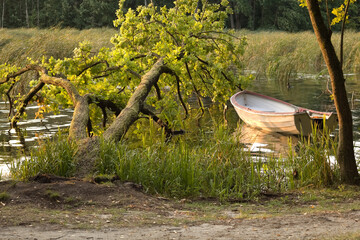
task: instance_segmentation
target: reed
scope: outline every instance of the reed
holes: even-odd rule
[[[10,171],[12,178],[20,180],[25,181],[34,176],[38,174],[52,174],[60,176],[71,177],[74,173],[76,168],[76,164],[74,160],[74,156],[76,149],[75,143],[68,141],[65,135],[59,132],[56,138],[43,140],[38,140],[38,146],[31,150],[30,156],[26,157],[23,159],[17,159],[12,161],[10,167]]]
[[[315,128],[311,138],[302,138],[294,150],[290,144],[288,156],[284,157],[273,154],[264,156],[252,154],[238,141],[233,129],[223,124],[218,124],[216,120],[211,127],[197,128],[192,133],[174,138],[169,142],[164,141],[166,135],[152,124],[141,136],[141,145],[131,143],[128,138],[119,143],[100,141],[100,149],[96,164],[95,176],[116,175],[123,181],[129,181],[141,184],[148,193],[180,198],[213,198],[225,201],[234,200],[253,199],[266,192],[277,193],[308,186],[323,187],[338,183],[339,175],[338,164],[330,162],[336,148],[336,141],[328,134],[320,134]],[[11,166],[11,174],[14,179],[25,180],[40,173],[45,173],[63,176],[70,176],[74,173],[76,164],[73,157],[77,147],[66,140],[65,136],[61,135],[55,139],[40,142],[40,147],[33,150],[30,157],[22,161],[15,161]]]
[[[258,31],[254,32],[242,30],[235,33],[239,36],[246,36],[248,40],[248,44],[242,57],[244,64],[244,68],[255,71],[259,76],[264,74],[270,77],[285,81],[299,73],[326,73],[326,67],[323,61],[322,56],[315,37],[312,32],[307,32],[291,33],[276,31]],[[58,58],[71,57],[73,54],[73,49],[78,46],[78,42],[88,41],[92,44],[94,52],[103,47],[113,47],[109,40],[118,30],[111,28],[92,29],[84,30],[51,28],[53,29],[0,29],[0,64],[7,63],[15,64],[22,67],[25,64],[28,57],[37,60],[41,60],[42,56]],[[344,44],[344,70],[348,73],[355,73],[360,74],[360,32],[347,31],[345,35]],[[335,47],[339,53],[340,38],[340,34],[336,32],[332,34]]]
[[[193,132],[174,138],[171,142],[165,143],[165,133],[150,129],[142,135],[142,145],[134,148],[127,142],[105,144],[102,140],[100,155],[97,164],[97,174],[104,175],[117,175],[121,180],[135,182],[143,185],[146,191],[180,198],[187,197],[196,197],[215,198],[223,200],[253,198],[264,192],[274,192],[285,191],[290,186],[286,182],[288,178],[283,166],[283,161],[279,161],[275,155],[267,156],[254,156],[238,142],[233,129],[223,124],[219,124],[220,120],[214,117],[210,123],[203,123],[211,127],[193,128]]]
[[[44,55],[46,59],[51,57],[58,58],[72,57],[74,48],[77,47],[79,42],[88,41],[93,45],[94,52],[103,47],[111,47],[110,38],[115,33],[114,29],[107,28],[83,30],[51,28],[52,29],[25,29],[21,28],[19,29],[0,29],[0,64],[6,63],[13,64],[20,66],[24,66],[27,62],[27,58],[30,58],[34,60],[41,60]]]
[[[288,162],[293,170],[293,175],[291,181],[291,188],[296,188],[308,186],[321,187],[325,187],[340,183],[340,173],[339,166],[336,160],[337,142],[336,137],[331,136],[329,132],[326,129],[320,132],[315,126],[310,137],[301,137],[295,151],[291,147],[288,156]]]
[[[327,70],[314,34],[311,32],[289,33],[285,32],[273,32],[263,31],[259,32],[239,31],[237,34],[241,36],[246,36],[248,40],[248,44],[242,57],[245,69],[253,70],[260,75],[264,74],[268,77],[277,79],[284,82],[300,73],[326,74]],[[360,74],[360,33],[349,31],[345,33],[344,46],[344,72]],[[340,38],[340,33],[333,33],[333,42],[337,52],[339,52]]]

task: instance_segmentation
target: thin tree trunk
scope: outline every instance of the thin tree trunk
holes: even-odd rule
[[[326,26],[322,18],[318,0],[306,0],[311,21],[315,33],[330,76],[335,106],[338,114],[339,126],[339,141],[337,159],[340,167],[342,182],[350,184],[359,184],[359,175],[357,168],[354,154],[353,139],[353,130],[352,117],[345,86],[345,81],[341,64],[337,56],[333,45],[331,41],[331,32]]]
[[[39,8],[40,10],[39,5],[39,0],[37,0],[37,26],[40,27],[40,15],[39,10],[40,12]]]
[[[235,29],[241,29],[241,18],[240,13],[235,13]]]
[[[25,0],[25,10],[26,24],[26,25],[28,29],[30,27],[29,20],[28,8],[28,4],[27,0]]]
[[[87,133],[86,129],[88,125],[89,117],[89,103],[90,99],[88,95],[81,96],[74,85],[66,79],[59,78],[50,76],[42,72],[40,79],[40,81],[46,84],[50,84],[52,85],[59,86],[65,89],[71,98],[74,106],[73,118],[70,125],[69,134],[69,139],[78,140],[76,141],[87,138]]]
[[[229,19],[230,17],[230,25],[231,29],[235,29],[235,23],[234,18],[234,14],[230,14]]]
[[[7,0],[3,0],[2,13],[1,24],[1,28],[4,28],[4,23],[5,9],[5,1]]]
[[[252,6],[253,10],[253,12],[252,15],[253,13],[252,19],[253,23],[252,24],[252,30],[255,30],[256,20],[256,0],[253,0],[252,2],[253,4],[253,8]]]
[[[233,1],[230,2],[230,3],[233,13],[229,15],[230,23],[230,25],[231,29],[235,29],[235,23],[234,19],[235,11],[235,5]]]

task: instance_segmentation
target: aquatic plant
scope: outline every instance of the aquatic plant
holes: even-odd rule
[[[30,156],[27,156],[23,159],[17,159],[12,161],[10,165],[10,171],[12,178],[23,180],[28,180],[29,178],[38,174],[51,174],[68,177],[73,175],[76,167],[76,163],[74,161],[74,155],[77,148],[74,142],[69,141],[65,135],[59,131],[56,137],[52,139],[38,140],[38,146],[31,150]]]
[[[292,33],[273,31],[274,32],[264,31],[253,32],[247,31],[240,31],[237,33],[241,36],[245,35],[249,41],[246,47],[245,52],[242,58],[246,64],[245,69],[253,70],[261,75],[265,75],[269,78],[275,79],[286,84],[289,79],[295,77],[298,73],[327,74],[326,67],[316,41],[315,35],[311,32]],[[360,66],[360,33],[348,31],[344,42],[344,72],[351,73],[355,73],[359,74]],[[339,46],[340,42],[340,33],[334,32],[333,37],[335,46]]]
[[[335,157],[336,156],[337,144],[336,137],[331,135],[326,128],[322,131],[320,131],[314,126],[311,136],[307,137],[302,136],[295,149],[290,148],[288,156],[288,162],[293,170],[293,175],[291,179],[291,188],[295,188],[307,186],[321,187],[328,186],[339,183],[340,178],[339,167]]]
[[[339,177],[337,164],[332,162],[334,152],[336,148],[336,140],[327,132],[321,133],[315,129],[310,137],[302,137],[296,146],[289,144],[289,151],[286,157],[273,152],[265,155],[254,154],[241,143],[234,132],[234,128],[222,123],[218,115],[211,114],[201,124],[201,128],[188,127],[194,124],[194,118],[183,122],[184,127],[190,131],[184,135],[172,137],[171,141],[166,141],[165,133],[153,123],[146,123],[150,128],[144,129],[136,135],[138,139],[130,138],[124,138],[120,143],[100,141],[100,149],[95,165],[95,171],[92,176],[114,176],[122,181],[130,181],[142,185],[146,192],[180,198],[214,198],[226,201],[230,200],[253,199],[264,193],[278,193],[307,186],[322,187],[338,183]],[[49,173],[62,176],[72,176],[76,165],[73,156],[77,148],[71,142],[67,141],[63,134],[51,140],[41,141],[39,147],[34,149],[30,157],[23,161],[17,161],[11,165],[11,173],[13,178],[24,180],[39,173]],[[148,119],[140,119],[138,128],[142,127],[142,121],[153,121]]]

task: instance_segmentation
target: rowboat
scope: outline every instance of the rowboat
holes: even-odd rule
[[[234,107],[239,117],[247,124],[265,131],[283,133],[283,134],[300,135],[306,136],[312,134],[312,126],[315,125],[319,128],[324,128],[324,126],[331,131],[333,131],[337,125],[337,114],[333,112],[321,112],[299,107],[283,101],[274,98],[250,91],[244,90],[233,95],[230,99],[231,103]]]

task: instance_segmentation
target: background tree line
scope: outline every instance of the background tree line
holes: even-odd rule
[[[0,28],[7,28],[33,27],[46,28],[55,26],[64,27],[70,27],[79,29],[103,27],[112,27],[113,20],[115,19],[115,12],[118,7],[118,0],[64,0],[60,1],[56,0],[0,0]],[[231,6],[233,10],[233,14],[229,16],[227,25],[229,28],[257,30],[280,30],[294,32],[312,29],[306,9],[300,8],[298,0],[229,0]],[[151,2],[158,6],[166,5],[170,7],[174,6],[172,0],[128,0],[123,7],[134,8],[139,5],[145,5]],[[351,20],[348,27],[356,30],[360,30],[360,1],[357,1],[350,9]],[[329,9],[336,7],[334,1],[329,1]],[[338,26],[334,26],[336,31]],[[215,2],[220,0],[212,0]]]

